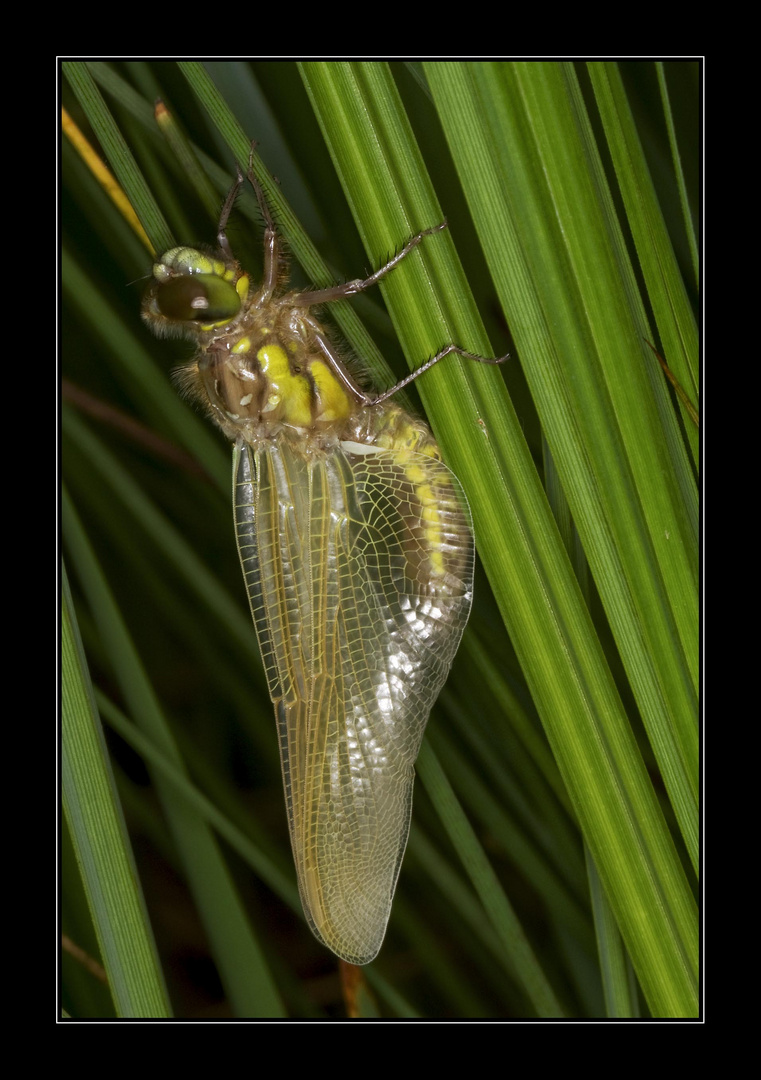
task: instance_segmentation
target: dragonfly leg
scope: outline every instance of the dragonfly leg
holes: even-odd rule
[[[363,405],[373,404],[373,398],[364,391],[351,376],[339,354],[324,333],[319,323],[307,315],[305,319],[310,328],[312,338],[327,361],[334,376],[355,399]]]
[[[307,315],[306,320],[309,324],[314,341],[330,365],[335,377],[361,402],[366,406],[373,406],[381,403],[409,384],[450,354],[458,355],[465,359],[492,365],[500,364],[509,359],[509,354],[495,358],[489,358],[471,353],[453,344],[447,346],[388,390],[376,396],[366,393],[353,379],[333,346],[323,333],[320,324]]]
[[[220,249],[227,259],[235,261],[226,232],[227,223],[240,190],[244,182],[244,177],[236,162],[236,178],[229,190],[222,208],[218,225],[217,242]]]
[[[255,175],[253,166],[256,143],[252,141],[249,159],[247,177],[254,191],[265,224],[264,241],[264,257],[263,280],[260,289],[260,305],[271,298],[277,288],[280,265],[280,243],[272,214],[268,204],[264,190]]]
[[[253,165],[256,143],[252,142],[246,176],[254,191],[265,224],[264,241],[264,260],[263,279],[260,291],[261,302],[267,302],[274,293],[278,281],[280,258],[280,244],[274,221],[263,188],[255,176]],[[218,229],[217,242],[226,259],[235,260],[226,232],[227,223],[240,190],[245,181],[240,167],[236,162],[236,178],[227,195],[221,211]]]
[[[430,369],[441,360],[452,353],[463,358],[481,363],[493,365],[500,364],[509,359],[509,354],[500,357],[490,358],[471,353],[451,343],[388,390],[373,398],[368,398],[367,405],[377,405],[388,399]]]
[[[436,226],[426,229],[411,237],[400,251],[370,276],[364,279],[356,279],[324,289],[300,293],[295,299],[296,305],[304,307],[332,302],[350,297],[375,285],[392,270],[426,237],[447,228],[447,222],[445,221]]]

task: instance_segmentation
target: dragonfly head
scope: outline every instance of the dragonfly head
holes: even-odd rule
[[[236,262],[227,262],[190,247],[176,247],[165,253],[153,267],[153,283],[146,295],[143,306],[143,316],[157,331],[167,333],[188,331],[191,335],[229,325],[238,315],[248,295],[249,279]]]

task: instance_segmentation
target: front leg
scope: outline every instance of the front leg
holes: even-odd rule
[[[438,225],[419,232],[408,241],[400,251],[374,273],[366,279],[356,279],[324,289],[301,293],[294,298],[294,304],[303,307],[307,307],[332,302],[350,297],[376,284],[400,263],[414,248],[418,246],[424,237],[434,234],[448,227],[445,221]]]

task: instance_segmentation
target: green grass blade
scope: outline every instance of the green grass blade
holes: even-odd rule
[[[215,944],[223,978],[238,1014],[244,1016],[276,1017],[282,1015],[282,1008],[259,947],[251,931],[221,859],[217,845],[207,826],[173,789],[167,787],[162,778],[157,777],[157,787],[162,796],[162,807],[192,883],[207,932]],[[63,505],[64,536],[121,688],[137,720],[151,736],[162,753],[179,764],[176,746],[151,689],[75,511],[66,496]],[[247,959],[243,966],[234,961],[242,955]]]
[[[591,63],[589,69],[629,223],[666,361],[690,400],[697,406],[699,399],[699,350],[697,325],[652,181],[618,66],[611,63]],[[684,490],[683,499],[694,501],[694,483],[691,471],[678,453],[671,454],[676,465],[680,465],[679,481]],[[686,409],[683,414],[685,436],[689,441],[695,467],[699,467],[699,433]],[[668,433],[673,427],[665,420],[664,428]]]
[[[82,107],[85,111],[102,146],[108,160],[121,186],[127,195],[156,251],[163,251],[172,245],[172,235],[154,200],[131,152],[116,124],[85,64],[78,62],[68,62],[63,65],[64,72]]]
[[[457,851],[466,868],[503,948],[517,972],[539,1016],[558,1017],[565,1015],[500,884],[435,755],[426,744],[421,751],[418,763],[418,771]]]
[[[144,902],[136,875],[130,846],[94,700],[66,574],[64,568],[62,608],[62,784],[64,809],[118,1017],[152,1018],[172,1015]]]

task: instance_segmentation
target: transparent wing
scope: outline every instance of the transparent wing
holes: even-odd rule
[[[323,456],[306,456],[284,441],[255,449],[239,439],[234,458],[236,525],[241,561],[278,724],[289,825],[302,902],[312,930],[335,954],[357,965],[373,960],[382,942],[409,829],[415,762],[431,707],[444,683],[469,615],[472,596],[473,544],[467,503],[455,476],[437,459],[417,454],[386,452],[357,455],[338,450]]]

